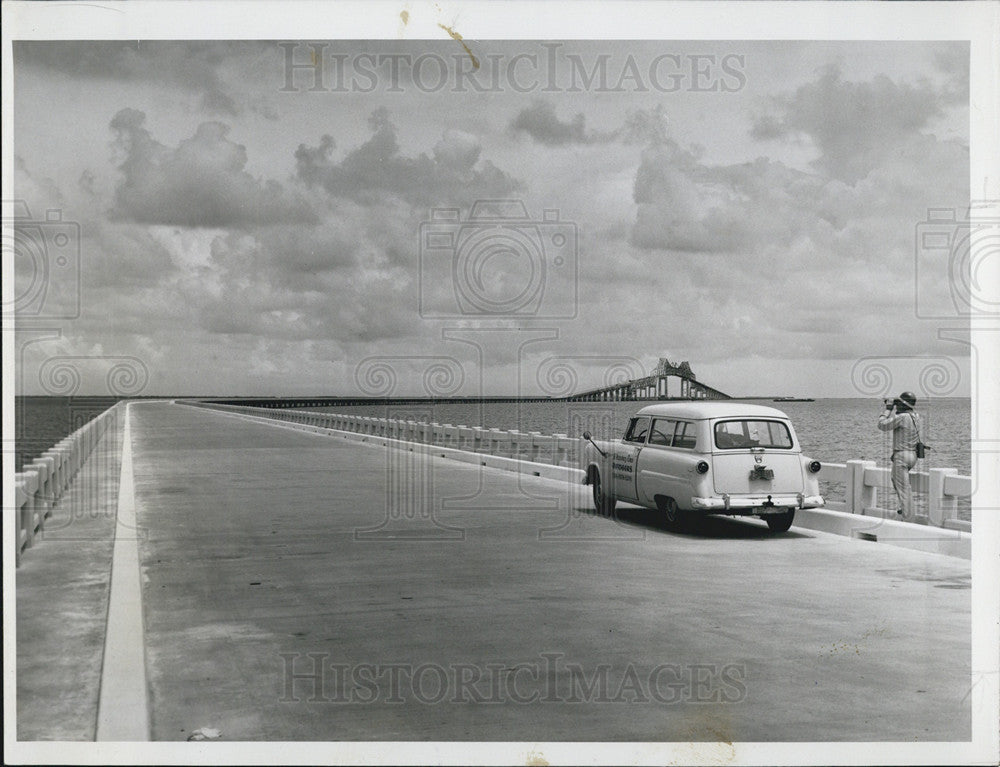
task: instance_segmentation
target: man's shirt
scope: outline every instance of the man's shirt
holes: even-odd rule
[[[919,416],[911,410],[904,413],[887,414],[883,413],[879,418],[878,427],[881,431],[893,431],[893,451],[915,451],[917,442],[921,441],[919,434]]]

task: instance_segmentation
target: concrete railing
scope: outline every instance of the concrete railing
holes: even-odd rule
[[[302,411],[297,412],[280,409],[208,403],[190,401],[183,404],[257,416],[307,427],[330,429],[397,440],[438,446],[450,449],[565,467],[577,467],[580,440],[563,434],[545,435],[538,432],[503,431],[498,429],[418,421]]]
[[[442,447],[455,450],[564,467],[577,468],[583,440],[562,434],[546,435],[536,432],[505,431],[497,429],[350,415],[209,403],[189,401],[183,404],[263,417],[309,427],[335,430]],[[852,460],[844,464],[822,464],[819,480],[845,484],[843,500],[827,500],[827,508],[855,514],[885,517],[888,512],[878,506],[878,488],[891,488],[890,469],[878,467],[873,460]],[[971,523],[957,518],[958,498],[972,498],[972,477],[958,475],[957,469],[933,468],[926,471],[910,471],[913,492],[926,495],[927,515],[917,515],[915,522],[962,531],[971,531]]]
[[[843,501],[828,500],[827,508],[854,514],[884,517],[889,510],[879,506],[878,489],[892,493],[891,469],[877,466],[872,460],[852,460],[844,464],[823,464],[819,476],[819,480],[845,484]],[[971,531],[971,522],[957,518],[958,500],[962,498],[970,499],[973,491],[972,477],[959,475],[956,468],[931,468],[926,471],[910,470],[910,480],[913,491],[926,497],[926,514],[917,514],[914,521],[943,528],[967,531]]]
[[[45,522],[107,430],[108,426],[114,422],[119,405],[114,405],[85,424],[28,464],[14,475],[15,493],[15,506],[17,522],[16,562],[19,566],[24,551],[34,545],[37,537],[44,530]]]

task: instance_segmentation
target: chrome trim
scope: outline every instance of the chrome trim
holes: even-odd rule
[[[734,498],[724,493],[721,497],[691,497],[691,504],[693,508],[710,510],[715,509],[723,510],[768,508],[768,497],[746,498]],[[820,496],[803,496],[801,493],[795,496],[788,495],[780,496],[770,496],[770,503],[776,508],[817,508],[825,506],[825,500]]]

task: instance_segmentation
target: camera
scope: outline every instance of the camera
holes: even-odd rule
[[[5,317],[48,319],[75,319],[80,315],[80,225],[76,222],[62,220],[62,210],[55,209],[47,210],[44,219],[33,219],[26,202],[22,200],[4,201],[3,202],[2,233],[4,256],[12,255],[15,288],[12,301],[3,303],[3,313]]]
[[[1000,301],[995,293],[990,294],[1000,282],[1000,212],[996,201],[974,203],[963,217],[955,208],[933,208],[928,210],[927,220],[917,224],[915,235],[915,308],[917,317],[927,319],[949,319],[979,316],[1000,317]]]
[[[557,210],[544,210],[540,220],[532,220],[521,200],[481,200],[474,203],[467,218],[461,219],[459,208],[435,208],[420,228],[420,316],[427,318],[444,318],[478,316],[504,317],[573,318],[577,312],[577,231],[575,223],[561,221]]]

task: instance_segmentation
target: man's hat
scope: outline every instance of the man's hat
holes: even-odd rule
[[[908,391],[900,394],[898,399],[906,403],[912,407],[916,402],[916,398],[914,394]]]

